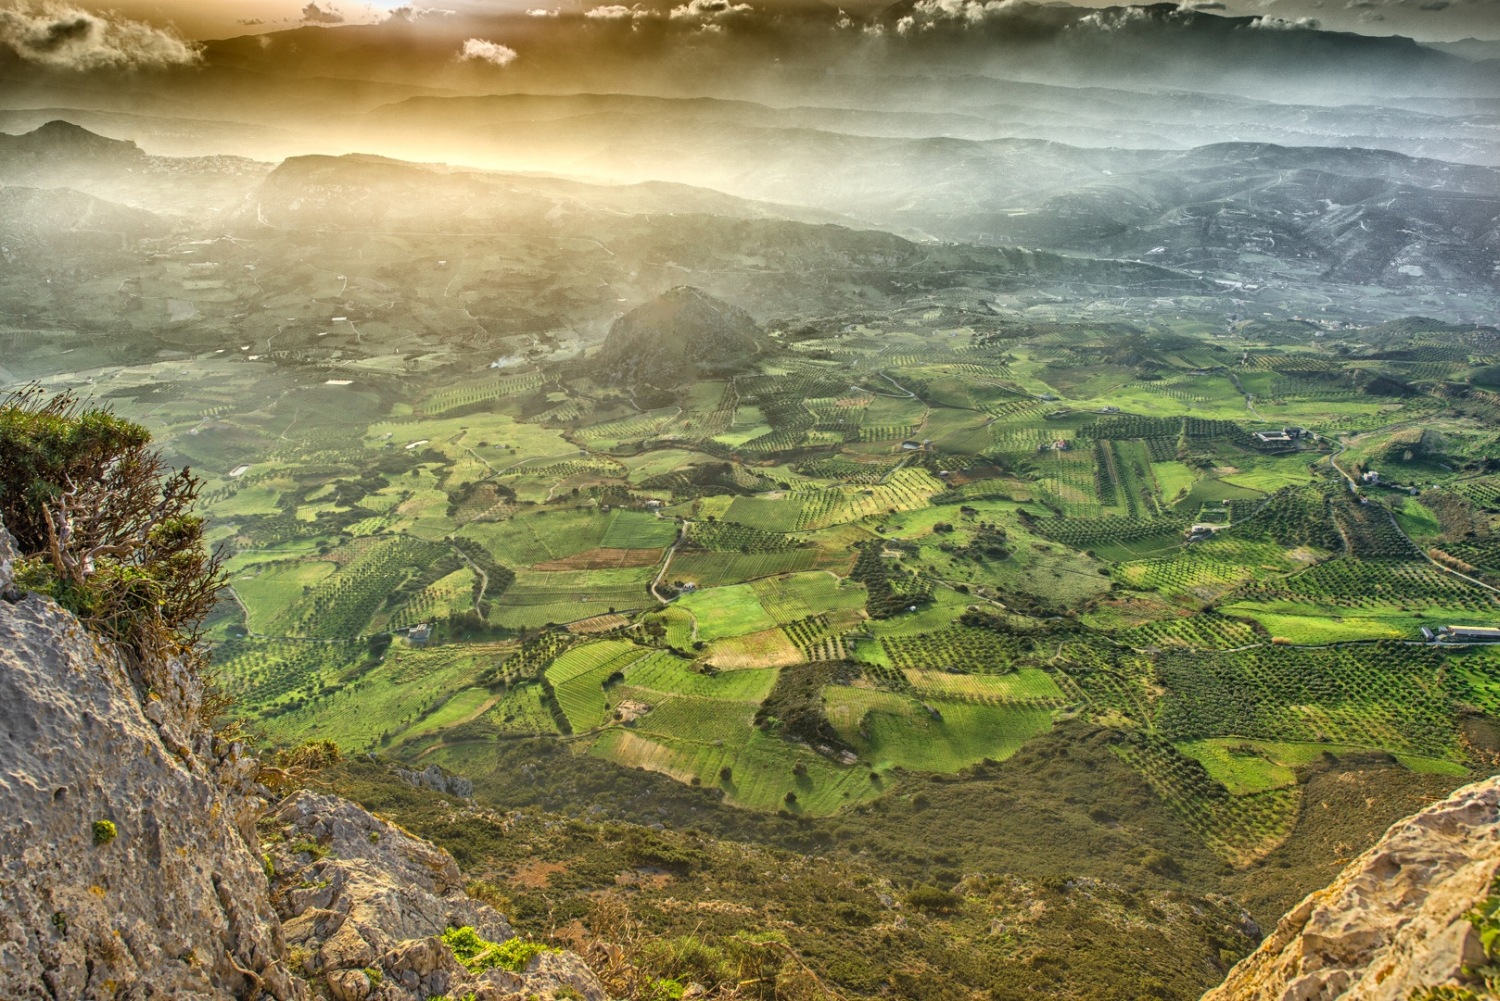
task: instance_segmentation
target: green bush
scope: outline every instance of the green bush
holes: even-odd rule
[[[117,837],[117,827],[113,822],[105,819],[93,821],[92,828],[93,843],[97,846],[107,845]]]
[[[481,938],[471,925],[457,928],[451,928],[444,932],[442,939],[453,951],[456,959],[473,974],[496,967],[519,973],[537,956],[543,953],[560,951],[544,944],[516,937],[501,943],[495,943]]]
[[[16,578],[21,586],[46,593],[78,615],[88,627],[148,661],[167,655],[180,657],[193,669],[200,668],[207,655],[200,638],[200,624],[216,602],[225,580],[217,557],[209,554],[203,537],[204,521],[192,513],[201,483],[186,469],[174,472],[150,446],[149,431],[100,407],[85,405],[68,393],[47,397],[39,386],[31,386],[0,400],[0,514],[22,557]]]
[[[951,913],[958,909],[962,899],[952,893],[935,886],[923,886],[915,889],[907,895],[907,901],[912,907],[932,913]]]

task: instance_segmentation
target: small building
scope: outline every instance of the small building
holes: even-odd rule
[[[1500,643],[1500,627],[1445,625],[1438,630],[1440,640],[1452,642],[1491,642]]]
[[[424,644],[430,639],[431,629],[430,623],[422,623],[409,628],[407,635],[409,640],[415,644]]]
[[[1436,636],[1433,630],[1426,626],[1422,626],[1419,630],[1425,641],[1431,642],[1435,640]]]
[[[655,511],[660,509],[663,506],[663,502],[657,499],[649,499],[645,501],[646,509]]]
[[[1288,426],[1283,429],[1283,434],[1295,440],[1305,437],[1307,433],[1303,428],[1295,426]]]
[[[1363,473],[1360,478],[1361,482],[1366,484],[1373,485],[1379,484],[1381,480],[1380,475],[1377,471],[1370,470]]]
[[[1069,451],[1071,448],[1071,444],[1069,440],[1063,439],[1053,440],[1051,447],[1053,451]]]
[[[1260,443],[1271,444],[1291,444],[1294,440],[1291,436],[1284,431],[1276,432],[1270,432],[1261,431],[1253,433],[1255,437]]]
[[[923,443],[913,440],[905,440],[900,443],[900,448],[904,451],[920,451],[923,447]]]

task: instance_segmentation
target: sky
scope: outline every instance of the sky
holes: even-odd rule
[[[1469,38],[1500,39],[1500,0],[1197,0],[1192,5],[1201,10],[1219,10],[1236,15],[1261,15],[1293,22],[1310,19],[1326,29],[1374,35],[1399,34],[1431,42]],[[90,12],[114,11],[156,25],[172,25],[187,39],[210,39],[283,29],[305,24],[373,23],[389,16],[394,9],[409,9],[412,0],[137,0],[114,0],[104,3],[49,1],[52,8],[71,7]],[[432,0],[416,7],[477,13],[518,13],[529,8],[579,14],[597,5],[581,0]],[[831,4],[858,14],[880,9],[886,0],[831,0]],[[0,18],[7,8],[20,9],[33,5],[27,0],[0,0]],[[1110,7],[1108,0],[1075,0],[1075,6]]]

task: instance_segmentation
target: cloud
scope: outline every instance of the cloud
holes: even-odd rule
[[[1288,19],[1266,15],[1258,17],[1251,21],[1250,27],[1257,29],[1280,30],[1319,30],[1322,24],[1315,18],[1304,17],[1292,19]]]
[[[942,22],[976,24],[1003,16],[1008,13],[1029,8],[1033,5],[1023,0],[918,0],[911,13],[898,22],[898,31],[906,32],[918,27]],[[904,23],[908,26],[904,29],[900,26]]]
[[[252,26],[261,25],[265,22],[262,19],[253,17],[246,17],[244,18],[237,18],[236,23],[241,25]]]
[[[600,20],[637,20],[660,17],[661,13],[644,8],[639,5],[628,7],[618,4],[591,8],[585,12],[585,18]]]
[[[1096,12],[1079,19],[1077,27],[1086,29],[1090,28],[1107,32],[1118,31],[1134,23],[1151,20],[1152,12],[1142,7],[1125,7]]]
[[[6,46],[27,62],[74,70],[135,69],[193,64],[199,59],[198,48],[172,31],[113,15],[93,14],[68,5],[47,3],[0,11],[0,45]]]
[[[560,16],[560,8],[533,8],[525,10],[526,15],[530,17],[555,18]]]
[[[1179,4],[1179,9],[1194,11],[1220,11],[1227,10],[1226,4],[1217,0],[1195,0],[1195,2],[1186,2]]]
[[[436,8],[413,5],[405,5],[393,9],[384,17],[386,22],[406,23],[427,18],[434,18],[454,16],[457,12],[450,9]]]
[[[748,3],[733,4],[728,0],[690,0],[685,4],[671,9],[670,17],[674,19],[687,19],[707,21],[716,20],[733,15],[750,13],[755,9]]]
[[[343,14],[332,8],[325,9],[319,6],[316,0],[311,0],[302,10],[302,19],[304,23],[315,24],[339,24],[345,21]]]
[[[502,67],[509,65],[518,57],[518,53],[512,48],[495,42],[477,38],[470,38],[464,42],[459,56],[460,60],[471,60],[487,62]]]

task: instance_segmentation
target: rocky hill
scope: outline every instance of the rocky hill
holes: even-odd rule
[[[658,386],[669,386],[704,373],[727,371],[770,348],[771,342],[747,312],[691,286],[678,286],[616,319],[594,362],[610,377],[630,383],[643,382]]]
[[[20,594],[12,584],[15,556],[9,536],[0,527],[0,997],[15,999],[100,998],[216,999],[266,997],[287,1001],[330,996],[337,1001],[422,1001],[435,997],[498,999],[530,996],[602,999],[604,991],[579,958],[515,938],[503,915],[467,896],[452,856],[336,797],[298,791],[273,805],[260,765],[239,743],[215,737],[195,722],[203,688],[191,674],[172,664],[133,666],[103,648],[73,615],[41,596]],[[467,939],[454,938],[449,929],[472,929]]]
[[[70,164],[80,162],[139,164],[147,155],[133,142],[107,138],[63,120],[52,120],[29,132],[17,135],[0,134],[0,163],[7,172],[54,168],[59,164]]]
[[[1497,927],[1493,913],[1486,920],[1474,912],[1494,896],[1500,861],[1500,778],[1492,778],[1457,790],[1451,797],[1395,824],[1375,846],[1350,864],[1333,884],[1308,896],[1282,919],[1258,950],[1231,970],[1224,984],[1205,995],[1203,1001],[1431,1001],[1478,1001],[1496,996],[1481,987],[1482,974],[1471,972],[1496,961],[1486,950],[1485,931],[1493,935]]]

